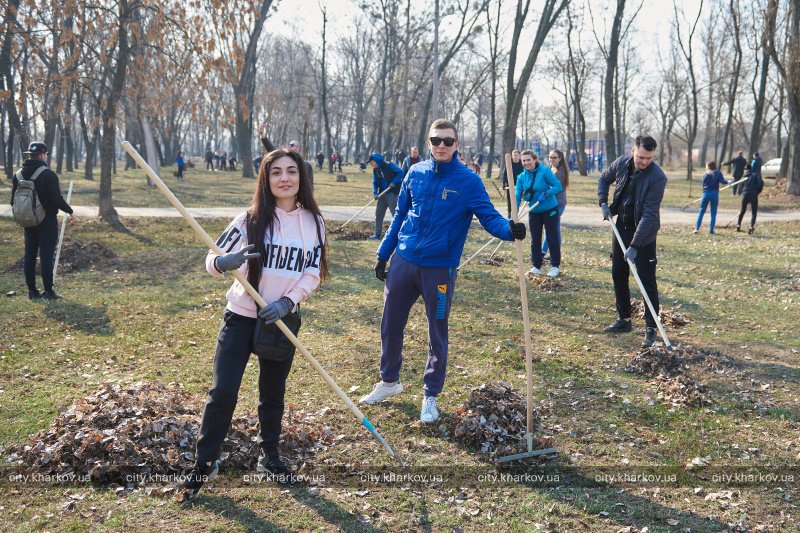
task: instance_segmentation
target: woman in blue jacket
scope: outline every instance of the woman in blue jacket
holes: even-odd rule
[[[538,201],[538,205],[529,211],[529,222],[531,237],[531,256],[533,267],[528,271],[532,274],[540,274],[543,260],[542,247],[542,228],[544,228],[550,247],[550,256],[551,268],[547,275],[551,277],[558,276],[561,256],[560,243],[558,237],[558,230],[560,218],[556,196],[562,189],[560,181],[547,166],[540,164],[537,160],[537,155],[530,150],[524,150],[521,154],[521,159],[524,170],[517,176],[516,187],[517,209],[522,200],[527,201],[530,206]]]
[[[710,234],[715,234],[715,225],[719,196],[719,185],[729,183],[723,176],[722,172],[718,170],[715,162],[713,160],[707,164],[707,170],[703,177],[703,192],[701,200],[701,206],[696,223],[696,227],[693,233],[698,234],[706,210],[710,202],[711,209],[710,230]]]

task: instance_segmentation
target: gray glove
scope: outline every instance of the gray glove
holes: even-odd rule
[[[217,256],[214,261],[214,266],[219,272],[223,272],[237,269],[241,267],[248,259],[260,257],[260,253],[246,253],[255,248],[255,244],[251,244],[235,252],[228,253],[222,256]]]
[[[258,311],[259,318],[263,319],[267,325],[271,324],[282,318],[290,312],[294,306],[294,302],[288,297],[284,296],[263,308]]]
[[[610,209],[607,203],[604,203],[600,205],[603,217],[603,220],[611,220],[612,216],[611,210]]]
[[[630,245],[624,255],[625,259],[632,262],[635,261],[637,254],[637,249]]]

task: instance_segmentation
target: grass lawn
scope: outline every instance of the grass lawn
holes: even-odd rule
[[[599,332],[615,318],[609,256],[611,233],[598,230],[565,228],[561,287],[548,292],[529,282],[534,362],[534,401],[543,423],[537,436],[551,437],[560,454],[553,461],[580,477],[660,466],[684,472],[684,464],[700,456],[708,461],[706,481],[691,483],[612,482],[594,487],[565,482],[546,487],[519,481],[426,484],[400,483],[371,486],[368,491],[333,483],[318,490],[241,485],[242,472],[228,472],[210,484],[197,504],[186,510],[168,499],[138,491],[119,496],[109,488],[0,481],[0,530],[306,530],[462,530],[635,531],[725,531],[732,524],[797,531],[797,479],[722,485],[711,475],[763,467],[797,476],[800,445],[799,285],[800,223],[760,224],[754,236],[722,230],[716,238],[665,227],[659,235],[659,284],[663,305],[686,313],[691,323],[668,331],[673,342],[718,350],[735,360],[734,371],[720,373],[699,362],[690,371],[713,392],[714,404],[704,408],[675,407],[660,398],[657,383],[623,369],[641,340],[642,321],[636,323],[637,334],[611,337]],[[65,299],[50,304],[26,300],[22,272],[11,268],[22,255],[22,234],[9,218],[0,219],[0,290],[18,295],[3,298],[0,325],[0,448],[25,444],[30,434],[48,426],[61,410],[107,381],[180,383],[191,392],[204,395],[210,386],[214,345],[230,279],[211,279],[202,266],[205,250],[187,225],[172,220],[129,219],[123,232],[89,219],[67,229],[68,236],[108,246],[117,256],[112,268],[59,274],[57,287]],[[524,394],[525,372],[519,292],[511,244],[500,249],[505,260],[499,268],[474,262],[459,275],[450,325],[451,339],[448,379],[439,403],[444,420],[457,410],[477,384],[505,380]],[[331,235],[332,278],[305,305],[301,339],[345,391],[356,400],[378,379],[382,286],[373,276],[374,242],[339,240]],[[417,425],[427,347],[427,325],[420,304],[412,312],[406,334],[403,396],[363,410],[391,445],[417,466],[439,467],[454,474],[488,466],[481,455],[440,430]],[[286,403],[321,413],[318,420],[346,437],[317,454],[313,464],[395,469],[394,464],[299,355],[289,377]],[[191,171],[182,194],[188,205],[242,205],[254,184],[231,173],[207,176]],[[324,205],[359,204],[369,195],[369,175],[353,175],[345,185],[324,172],[316,180]],[[118,179],[117,205],[165,205],[158,193],[147,190],[140,173],[131,172]],[[236,412],[255,411],[257,362],[250,361]],[[485,239],[485,231],[475,228],[464,253],[471,255]],[[682,181],[671,180],[669,202],[686,201]],[[575,178],[575,196],[590,201],[590,180]],[[228,220],[203,221],[210,235],[217,236]],[[95,203],[87,188],[74,203]],[[70,494],[84,497],[64,508]]]
[[[236,206],[247,207],[255,186],[255,179],[241,178],[241,171],[232,172],[228,171],[210,172],[201,170],[199,163],[197,168],[189,169],[186,173],[186,181],[179,183],[173,176],[176,166],[161,167],[159,174],[186,207]],[[321,171],[315,171],[315,193],[321,205],[362,206],[372,199],[372,177],[371,166],[362,172],[356,165],[344,165],[343,170],[348,182],[336,182],[336,174],[327,173],[327,166]],[[124,162],[117,161],[118,173],[112,180],[112,191],[114,205],[120,207],[170,207],[168,202],[155,187],[147,187],[145,173],[139,169],[124,170]],[[692,200],[699,198],[702,193],[702,172],[697,170],[691,183],[685,179],[685,173],[667,172],[669,179],[663,203],[663,207],[680,207]],[[62,192],[66,195],[67,185],[70,180],[74,181],[72,204],[78,205],[98,205],[99,169],[95,169],[95,181],[84,180],[82,171],[61,174]],[[569,202],[573,205],[597,205],[597,174],[584,177],[574,172],[570,177]],[[760,209],[769,211],[789,208],[800,209],[800,199],[783,195],[761,204]],[[486,188],[495,204],[504,212],[506,203],[495,187],[500,181],[484,179]],[[740,196],[734,197],[729,189],[720,194],[720,209],[740,207]],[[0,196],[10,195],[10,182],[3,181],[0,185]],[[773,185],[774,180],[768,179],[765,183],[765,192]]]

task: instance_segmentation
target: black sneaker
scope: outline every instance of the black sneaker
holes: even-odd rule
[[[62,298],[62,296],[57,293],[53,290],[45,290],[42,295],[41,297],[44,299],[51,300],[56,300]]]
[[[289,485],[297,482],[297,478],[282,460],[278,453],[266,453],[262,450],[258,461],[257,472],[268,475],[270,479],[281,485]]]
[[[190,501],[198,497],[200,490],[204,483],[217,477],[219,470],[219,459],[209,463],[197,463],[188,475],[186,481],[180,485],[178,492],[176,494],[176,499],[182,503]]]
[[[740,226],[737,226],[736,229],[737,232],[741,232],[742,231]]]
[[[631,320],[627,320],[618,318],[613,324],[605,328],[603,332],[610,333],[628,333],[633,331],[632,324]]]
[[[748,234],[750,235],[754,233],[754,227],[750,227],[748,230]]]
[[[645,336],[643,341],[641,345],[642,348],[648,348],[653,345],[656,341],[657,337],[656,336],[656,332],[655,328],[651,327],[647,327],[645,331]]]
[[[39,289],[33,289],[35,290],[30,290],[28,291],[28,295],[29,299],[33,300],[42,298],[42,296],[38,290]]]

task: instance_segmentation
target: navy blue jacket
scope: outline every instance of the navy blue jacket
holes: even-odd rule
[[[377,196],[387,188],[391,186],[396,190],[402,181],[404,174],[403,170],[395,164],[390,162],[386,162],[380,154],[375,153],[370,156],[377,163],[378,167],[373,170],[373,196]]]
[[[377,252],[378,259],[388,260],[394,252],[413,264],[432,267],[458,267],[473,216],[477,216],[482,226],[493,236],[506,241],[512,240],[508,221],[494,207],[479,176],[460,163],[456,152],[449,163],[441,163],[432,158],[413,165],[402,183],[395,214],[390,227]]]

